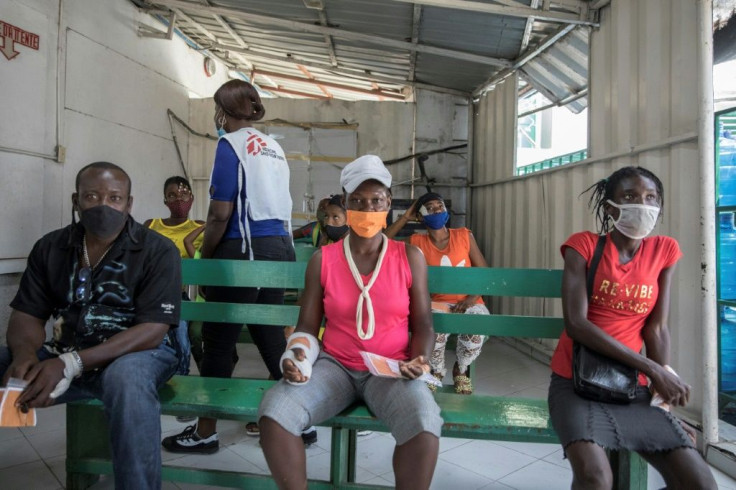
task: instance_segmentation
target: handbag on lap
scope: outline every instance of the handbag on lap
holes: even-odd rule
[[[573,381],[575,393],[584,398],[607,403],[628,404],[635,398],[638,381],[638,370],[628,366],[590,349],[578,342],[574,342],[573,349]],[[598,264],[605,246],[606,236],[601,234],[598,240],[592,261],[587,273],[586,283],[589,301],[592,297],[593,281]]]

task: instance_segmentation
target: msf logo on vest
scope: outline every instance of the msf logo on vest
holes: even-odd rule
[[[247,154],[255,156],[261,153],[262,149],[266,147],[266,143],[256,134],[251,134],[247,139],[246,148]]]

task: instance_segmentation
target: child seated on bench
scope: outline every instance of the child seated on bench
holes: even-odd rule
[[[448,228],[449,213],[441,195],[431,192],[418,198],[403,215],[387,228],[386,235],[391,239],[410,221],[419,221],[427,227],[428,234],[415,233],[410,238],[410,243],[416,246],[422,251],[429,266],[471,267],[489,267],[470,230],[466,228]],[[453,383],[457,394],[472,395],[473,388],[468,369],[480,354],[484,339],[483,335],[459,334],[457,339],[456,356],[457,360],[453,367]],[[468,295],[432,294],[432,310],[436,312],[445,312],[489,315],[490,313],[479,295]],[[448,333],[436,334],[435,343],[430,362],[433,375],[442,381],[446,373],[445,360],[445,351]],[[429,385],[430,389],[436,389],[433,385]]]
[[[393,459],[397,489],[428,489],[436,465],[442,421],[439,408],[422,381],[414,379],[429,371],[428,359],[434,339],[427,282],[427,268],[420,251],[413,246],[389,239],[382,233],[391,202],[391,175],[377,156],[366,155],[346,166],[341,175],[350,232],[344,240],[323,247],[314,254],[307,267],[302,305],[295,333],[290,338],[282,362],[284,378],[265,394],[259,410],[262,447],[271,472],[279,488],[306,488],[306,454],[299,435],[304,428],[335,416],[356,401],[363,400],[371,411],[389,427],[397,443]],[[360,351],[367,351],[400,360],[400,369],[405,378],[384,378],[371,375],[363,362]],[[316,338],[323,316],[327,318],[321,354]]]

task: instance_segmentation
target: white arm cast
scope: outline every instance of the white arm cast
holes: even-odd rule
[[[318,357],[319,351],[319,343],[316,337],[310,334],[301,332],[297,332],[288,337],[286,349],[280,360],[280,366],[283,374],[283,361],[287,359],[291,360],[297,367],[305,377],[310,378],[312,373],[312,366]],[[304,360],[297,359],[295,349],[300,350],[304,352]],[[299,383],[286,380],[291,384],[299,385],[308,382]]]

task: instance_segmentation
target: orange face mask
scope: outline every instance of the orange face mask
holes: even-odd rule
[[[389,211],[377,212],[367,212],[347,210],[347,224],[359,237],[370,238],[375,236],[383,230],[386,226],[386,219]]]

